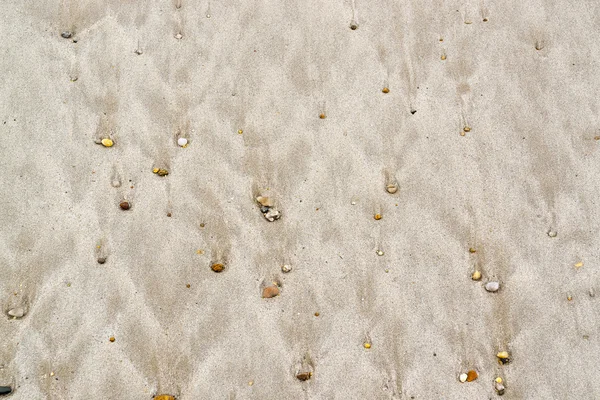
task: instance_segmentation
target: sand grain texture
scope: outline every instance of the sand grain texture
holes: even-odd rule
[[[166,393],[179,399],[484,399],[496,397],[493,379],[502,376],[506,399],[600,399],[599,297],[599,269],[600,121],[598,117],[600,4],[589,1],[464,1],[278,1],[250,2],[73,0],[23,1],[0,1],[0,182],[3,189],[0,238],[0,294],[5,317],[0,320],[0,384],[14,387],[11,399],[148,399]],[[282,218],[268,223],[257,205],[256,196],[272,197]],[[260,294],[265,282],[276,282],[283,294],[267,301]],[[461,385],[457,376],[474,369],[479,379]],[[483,286],[491,280],[500,282],[500,291],[489,294]],[[510,351],[510,364],[498,364],[496,353]],[[207,267],[216,262],[228,266],[217,275]],[[22,308],[22,318],[8,317],[9,309]],[[474,271],[481,271],[481,282],[470,279]],[[126,212],[118,207],[124,200],[132,205]],[[285,275],[280,268],[286,263],[294,269]],[[97,144],[109,137],[113,147]]]

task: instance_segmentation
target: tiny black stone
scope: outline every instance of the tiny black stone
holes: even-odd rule
[[[411,110],[412,111],[410,111],[412,115],[413,113],[413,115],[418,111],[416,110]]]
[[[359,27],[355,24],[351,24],[353,25],[350,25],[351,30],[355,30]]]
[[[0,395],[4,395],[9,394],[12,392],[12,388],[8,386],[0,386]]]
[[[261,209],[260,209],[263,214],[268,212],[270,208],[271,207],[263,206],[262,205]]]
[[[100,264],[104,264],[106,262],[106,258],[104,257],[99,257],[97,260],[98,263]]]

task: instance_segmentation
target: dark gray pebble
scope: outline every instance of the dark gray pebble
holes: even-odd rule
[[[12,392],[12,388],[8,386],[0,386],[0,395],[6,395],[11,393]]]
[[[61,33],[61,36],[66,39],[68,39],[72,37],[72,32],[68,31],[65,31]]]

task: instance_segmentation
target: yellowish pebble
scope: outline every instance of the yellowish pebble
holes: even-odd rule
[[[442,55],[441,56],[441,60],[446,60],[446,55],[444,54]]]
[[[573,265],[577,268],[579,268],[583,266],[583,262],[577,262],[577,263]]]
[[[497,377],[495,380],[496,383],[502,383],[503,381],[501,377]]]
[[[477,271],[474,271],[471,277],[473,278],[471,279],[477,281],[480,280],[482,275],[480,271],[476,270]]]
[[[323,113],[322,112],[319,116],[320,119],[325,119],[326,117],[327,116]]]
[[[238,132],[238,134],[241,134],[239,135],[243,134],[243,130],[241,129],[239,129]]]
[[[464,132],[470,132],[471,130],[472,129],[468,126],[466,126],[463,128]]]
[[[103,138],[101,142],[104,147],[111,147],[115,144],[114,143],[111,139],[107,138]]]
[[[378,220],[382,219],[382,215],[378,213],[374,215],[374,219],[377,220]]]
[[[371,348],[371,344],[367,342],[365,343],[363,344],[365,345],[363,345],[365,349],[369,349]]]
[[[154,168],[152,171],[154,172],[152,173],[156,173],[154,174],[158,173],[159,169],[158,168]]]
[[[389,88],[385,87],[382,89],[382,92],[386,94],[389,93]]]

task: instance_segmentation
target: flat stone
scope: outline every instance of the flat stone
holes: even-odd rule
[[[121,209],[125,210],[129,210],[131,207],[130,203],[127,201],[122,201],[119,205]]]
[[[273,207],[274,205],[274,203],[272,199],[268,197],[258,196],[256,199],[256,200],[261,206],[268,207]]]
[[[0,395],[6,395],[12,393],[12,388],[9,386],[0,386]]]
[[[215,263],[211,265],[212,272],[213,271],[219,273],[223,271],[225,268],[224,264],[219,263]]]
[[[495,281],[491,281],[485,284],[485,290],[489,292],[496,292],[499,290],[500,286],[499,282]]]
[[[64,39],[68,39],[72,37],[72,32],[70,31],[64,31],[61,33],[61,37],[66,38]]]
[[[312,378],[312,372],[301,372],[296,374],[296,378],[301,381],[306,381]]]
[[[271,285],[273,286],[268,286],[263,289],[262,296],[264,298],[272,298],[277,296],[280,294],[280,290],[279,289],[276,285]]]
[[[12,317],[19,318],[23,317],[25,313],[23,308],[21,307],[17,307],[8,311],[8,315]]]

